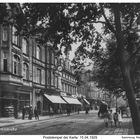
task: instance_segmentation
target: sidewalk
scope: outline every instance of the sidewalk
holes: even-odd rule
[[[36,122],[45,120],[57,118],[61,117],[65,117],[68,115],[66,114],[59,114],[50,116],[49,115],[45,116],[39,116],[39,120],[35,120],[34,116],[32,119],[33,120],[28,120],[28,118],[25,118],[23,121],[20,117],[20,119],[15,119],[14,117],[10,117],[0,118],[0,128],[4,127],[8,127],[9,126],[22,124]],[[71,115],[75,115],[79,113],[75,112],[73,113],[71,113]],[[82,113],[85,113],[85,111],[80,111],[80,115]]]
[[[132,122],[131,118],[123,118],[122,126],[118,127],[114,127],[113,125],[112,129],[109,125],[109,127],[105,127],[97,134],[100,135],[134,135],[133,126],[132,127]]]

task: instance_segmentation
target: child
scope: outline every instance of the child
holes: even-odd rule
[[[118,117],[118,123],[120,127],[122,123],[122,117],[121,110],[119,110]]]
[[[116,111],[113,116],[115,127],[117,127],[118,119],[118,113]]]
[[[109,116],[108,120],[109,118],[109,122],[111,125],[112,128],[113,120],[113,114],[111,109],[109,115]]]

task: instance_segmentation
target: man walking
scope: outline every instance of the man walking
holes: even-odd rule
[[[117,127],[118,119],[118,115],[117,111],[116,111],[113,116],[114,120],[115,127]]]
[[[24,121],[26,111],[25,108],[26,107],[23,107],[22,112],[22,118]]]
[[[38,120],[39,120],[39,117],[37,107],[35,107],[34,111],[35,119]]]

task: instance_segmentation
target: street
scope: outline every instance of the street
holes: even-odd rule
[[[99,119],[97,116],[97,112],[91,112],[88,114],[82,113],[78,114],[74,114],[70,116],[65,116],[58,118],[54,118],[47,120],[43,120],[37,121],[30,123],[26,123],[18,125],[16,125],[8,127],[9,130],[13,130],[14,129],[16,131],[0,131],[1,134],[16,135],[93,135],[98,133],[104,126],[103,119]]]

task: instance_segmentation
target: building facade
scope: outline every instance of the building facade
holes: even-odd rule
[[[0,105],[0,116],[7,116],[12,115],[13,112],[15,117],[17,117],[17,112],[20,112],[23,105],[29,106],[31,104],[32,92],[32,50],[31,46],[32,43],[30,39],[27,39],[23,37],[15,35],[16,29],[14,26],[0,26]],[[10,113],[11,110],[11,115]]]
[[[52,48],[53,44],[49,43],[45,46],[38,44],[35,39],[37,37],[31,37],[27,38],[22,36],[16,35],[16,31],[17,31],[15,27],[10,25],[6,26],[1,25],[0,28],[0,117],[4,117],[13,116],[17,117],[21,116],[23,107],[27,107],[32,106],[33,110],[36,106],[40,114],[47,114],[51,112],[51,110],[56,113],[63,108],[66,110],[67,104],[71,104],[61,98],[61,96],[70,97],[74,99],[76,97],[77,91],[76,81],[74,75],[72,67],[70,66],[70,62],[68,58],[64,59],[59,59],[61,58],[55,56],[55,52]],[[76,104],[81,105],[76,99],[72,104]],[[50,100],[50,99],[53,95],[56,101]],[[62,70],[58,70],[58,66],[62,66]]]

